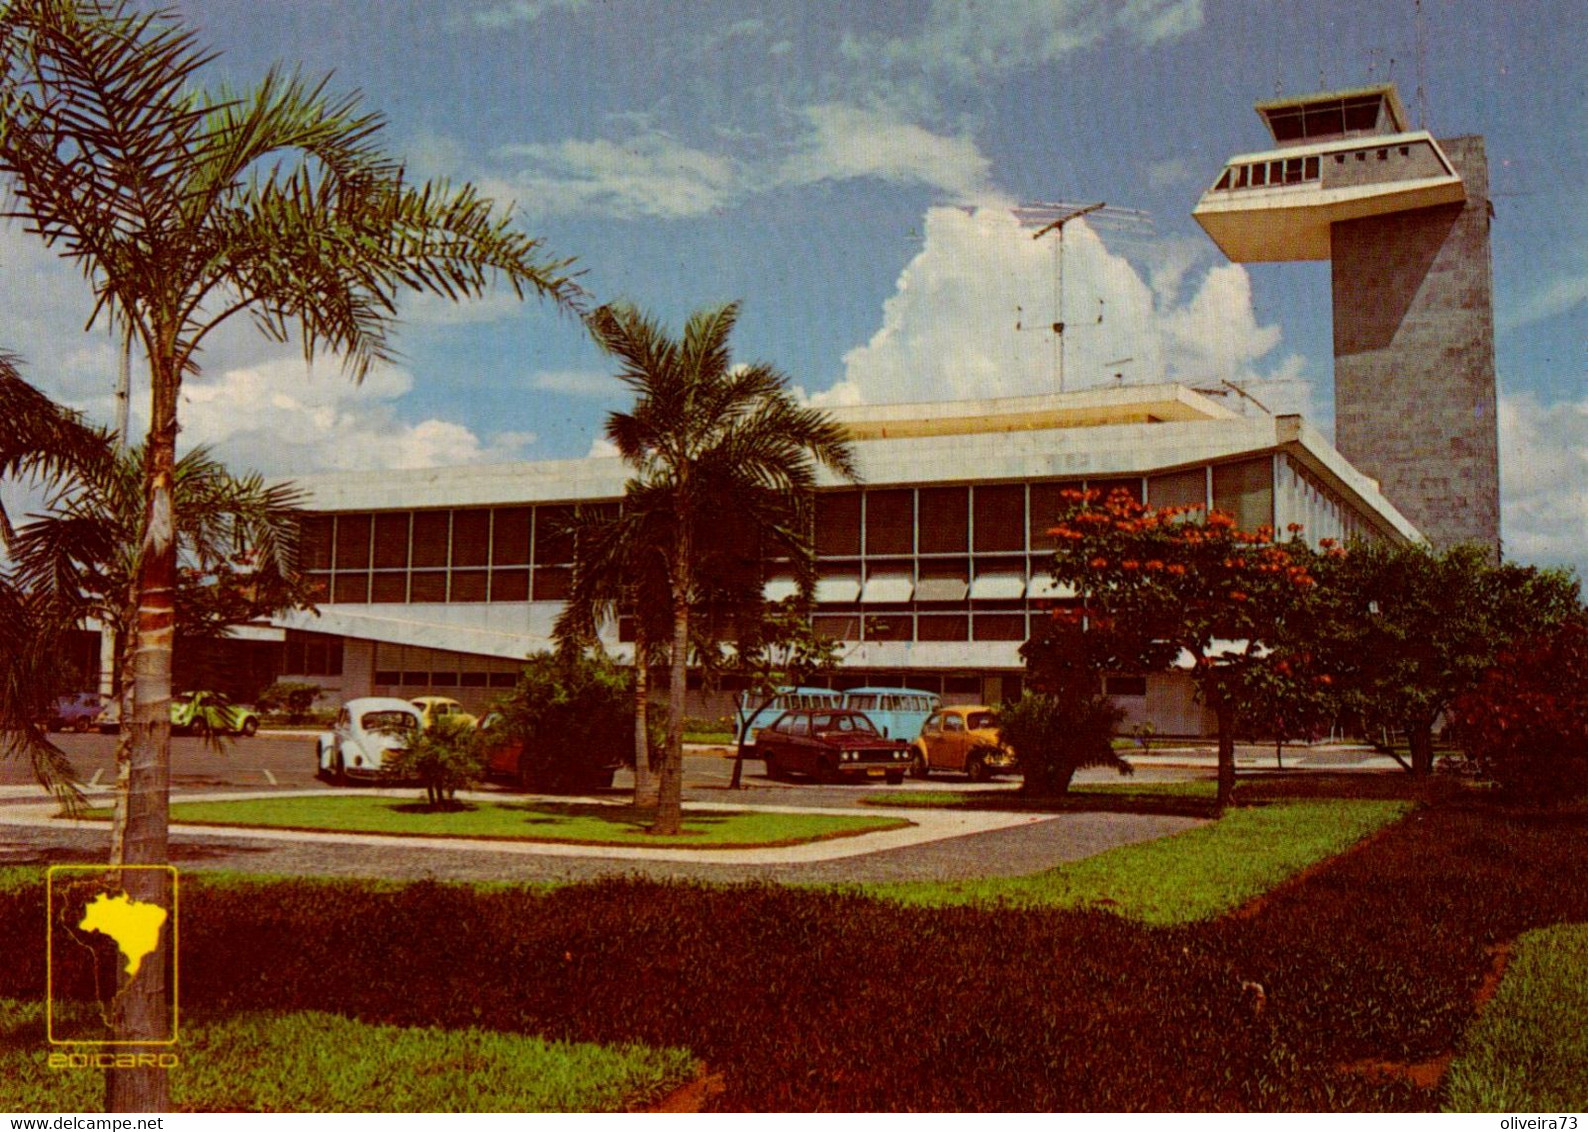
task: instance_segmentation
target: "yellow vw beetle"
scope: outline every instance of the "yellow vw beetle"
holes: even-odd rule
[[[1000,773],[1012,772],[1015,768],[1015,755],[1001,740],[997,712],[984,705],[942,707],[927,718],[918,737],[913,743],[911,775],[919,779],[927,778],[933,770],[964,772],[972,781],[983,782]]]

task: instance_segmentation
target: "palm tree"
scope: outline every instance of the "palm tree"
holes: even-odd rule
[[[124,0],[10,0],[0,11],[0,173],[10,180],[9,215],[80,266],[96,297],[90,321],[105,316],[138,344],[150,367],[151,407],[143,470],[144,516],[137,563],[138,616],[132,665],[133,707],[118,755],[126,761],[124,829],[113,865],[160,864],[167,860],[169,716],[177,554],[173,492],[180,387],[210,332],[245,311],[260,331],[277,342],[299,337],[307,359],[329,351],[356,380],[393,355],[390,340],[399,294],[418,289],[454,298],[479,295],[493,279],[574,306],[580,293],[561,263],[543,258],[538,242],[513,229],[509,216],[469,185],[413,184],[377,144],[384,121],[350,97],[331,99],[319,84],[272,70],[252,92],[208,94],[195,84],[210,55],[166,13],[139,14]],[[131,1069],[110,1073],[110,1108],[162,1107],[166,1100],[164,1074]],[[117,1037],[164,1032],[163,990],[152,979],[127,996]],[[127,872],[129,896],[146,872]]]
[[[47,599],[7,573],[0,576],[0,752],[29,758],[36,779],[71,808],[81,800],[72,767],[61,750],[51,743],[44,725],[57,696],[66,691],[70,674],[63,662],[63,635],[77,624],[76,609]],[[85,425],[75,413],[61,408],[21,378],[14,357],[0,352],[0,420],[7,422],[0,434],[0,480],[29,480],[48,483],[81,469],[98,465],[106,448],[106,435]],[[14,553],[16,531],[0,500],[0,543],[9,554]]]
[[[809,570],[812,502],[818,464],[850,480],[857,478],[851,448],[841,428],[827,414],[798,405],[783,374],[763,363],[734,366],[727,343],[740,309],[736,303],[692,314],[680,339],[671,339],[654,320],[627,306],[603,306],[587,318],[595,341],[621,364],[620,378],[637,395],[633,410],[609,415],[605,432],[634,472],[625,489],[625,504],[665,560],[671,630],[668,731],[660,772],[655,833],[676,834],[681,831],[682,731],[692,611],[701,605],[715,581],[731,574],[717,559],[744,555],[728,549],[735,541],[766,553],[756,558],[783,556]]]

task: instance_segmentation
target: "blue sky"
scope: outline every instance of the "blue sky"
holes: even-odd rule
[[[1581,207],[1587,72],[1575,43],[1580,4],[1424,1],[1420,37],[1411,0],[1395,3],[1006,0],[978,3],[668,3],[589,0],[269,0],[179,0],[178,8],[222,54],[210,77],[243,86],[277,60],[323,74],[389,117],[388,145],[419,173],[470,179],[517,206],[520,222],[556,255],[575,257],[595,298],[632,300],[675,326],[696,307],[741,299],[737,355],[772,361],[818,403],[1024,393],[1054,388],[1052,335],[1025,327],[1053,320],[1053,241],[1035,245],[1007,209],[1022,201],[1099,201],[1148,215],[1145,224],[1069,228],[1064,247],[1065,386],[1073,389],[1123,372],[1127,379],[1239,380],[1275,408],[1300,408],[1328,429],[1332,388],[1327,265],[1229,266],[1188,215],[1228,154],[1262,148],[1266,135],[1251,103],[1278,94],[1396,80],[1410,112],[1438,134],[1486,134],[1497,219],[1493,228],[1507,548],[1518,560],[1588,565],[1588,222]],[[271,473],[586,455],[623,394],[573,318],[499,296],[464,308],[417,300],[398,341],[404,358],[356,390],[327,363],[308,375],[293,353],[259,340],[242,324],[211,347],[183,409],[187,439],[213,442],[227,458]],[[22,353],[37,384],[104,418],[115,358],[104,334],[82,335],[83,284],[12,230],[0,234],[0,342]]]

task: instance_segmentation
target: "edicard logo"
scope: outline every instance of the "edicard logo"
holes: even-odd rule
[[[65,865],[48,869],[47,1035],[50,1044],[72,1046],[175,1045],[178,1035],[177,948],[179,918],[177,869],[166,865],[131,866]],[[117,1039],[113,1027],[133,997],[164,1004],[162,1032],[141,1037],[136,1042]]]

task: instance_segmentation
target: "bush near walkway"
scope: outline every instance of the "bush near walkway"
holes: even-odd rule
[[[987,908],[904,908],[858,896],[756,885],[717,887],[618,880],[535,893],[512,888],[191,879],[184,889],[183,1008],[212,1015],[261,1009],[331,1011],[372,1022],[502,1030],[561,1039],[687,1047],[725,1077],[724,1109],[1437,1110],[1441,1093],[1348,1069],[1364,1059],[1419,1061],[1456,1048],[1473,1016],[1473,994],[1490,965],[1489,946],[1540,926],[1588,919],[1588,812],[1518,812],[1455,800],[1425,807],[1364,846],[1272,893],[1251,913],[1183,927],[1147,928],[1107,913]],[[38,997],[44,979],[42,949],[27,945],[0,963],[0,995]],[[38,887],[0,888],[0,917],[15,924],[38,914]]]

